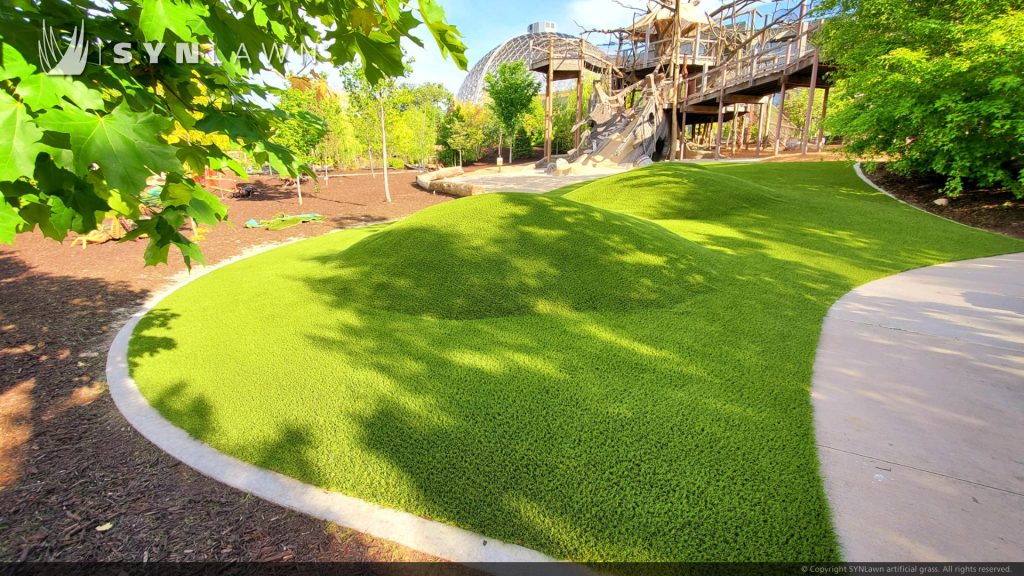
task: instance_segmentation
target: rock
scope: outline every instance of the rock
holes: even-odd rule
[[[647,155],[643,155],[634,162],[634,166],[639,167],[645,166],[653,164],[653,160]]]
[[[932,202],[936,205],[944,207],[949,205],[949,198],[939,198],[935,200]]]
[[[449,195],[462,197],[482,194],[484,191],[484,187],[466,182],[461,182],[446,180],[437,180],[430,183],[430,191]]]
[[[416,179],[417,185],[426,190],[431,190],[431,183],[437,180],[464,175],[464,172],[462,168],[456,166],[442,169],[418,175]]]

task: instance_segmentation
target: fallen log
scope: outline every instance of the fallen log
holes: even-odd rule
[[[462,182],[446,180],[437,180],[430,183],[430,191],[449,195],[462,197],[476,195],[484,193],[484,187],[467,182]]]
[[[416,179],[416,182],[418,186],[425,190],[431,190],[430,184],[434,181],[463,175],[464,171],[461,167],[449,167],[418,175]]]

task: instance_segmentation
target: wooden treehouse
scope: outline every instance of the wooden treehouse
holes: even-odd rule
[[[572,151],[570,161],[597,154],[609,136],[617,140],[616,154],[602,153],[601,158],[627,159],[622,150],[630,145],[642,146],[646,156],[670,159],[711,156],[719,159],[730,149],[754,147],[756,155],[769,146],[777,154],[784,148],[799,148],[804,154],[812,144],[820,150],[824,134],[809,134],[816,90],[824,90],[821,115],[825,117],[831,67],[822,60],[812,38],[825,21],[810,18],[815,0],[778,0],[769,4],[755,0],[735,0],[705,13],[697,3],[663,0],[636,16],[630,25],[614,30],[588,31],[610,34],[614,42],[601,49],[580,38],[533,47],[528,67],[547,76],[545,158],[551,160],[552,107],[551,80],[577,79],[577,149]],[[798,87],[807,88],[807,104],[801,131],[783,114],[788,90]],[[602,76],[600,87],[590,105],[590,126],[582,120],[582,83],[585,69]],[[727,141],[723,141],[724,126],[729,125]],[[613,121],[615,129],[598,126]]]

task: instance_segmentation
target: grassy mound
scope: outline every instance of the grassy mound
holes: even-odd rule
[[[965,228],[900,204],[864,185],[845,162],[802,164],[657,165],[542,196],[497,195],[453,201],[387,227],[346,231],[295,243],[217,270],[171,295],[141,320],[130,344],[131,371],[142,392],[168,419],[219,450],[310,483],[574,560],[690,560],[828,561],[840,558],[817,465],[809,390],[821,320],[834,300],[859,284],[909,268],[1024,249],[1020,241]]]
[[[494,194],[443,204],[424,211],[323,260],[325,265],[338,271],[317,288],[349,302],[410,314],[455,319],[465,319],[571,310],[621,311],[645,307],[670,307],[688,299],[690,295],[703,288],[713,272],[715,253],[648,221],[558,198],[519,194]]]
[[[562,197],[589,205],[653,220],[680,219],[715,219],[737,214],[767,213],[785,209],[778,205],[786,201],[784,197],[753,180],[736,177],[711,167],[690,164],[680,167],[669,164],[655,164],[640,172],[630,172],[610,177],[576,189]]]

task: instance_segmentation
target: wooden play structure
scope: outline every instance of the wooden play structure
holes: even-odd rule
[[[557,80],[576,79],[577,124],[574,128],[575,149],[569,152],[569,162],[645,163],[653,159],[720,158],[752,145],[757,156],[766,148],[778,154],[784,149],[821,150],[824,134],[810,135],[815,91],[823,89],[822,118],[827,108],[829,63],[823,62],[811,38],[824,22],[811,16],[816,0],[732,0],[706,13],[696,1],[653,0],[645,12],[637,12],[632,23],[619,29],[585,31],[582,39],[550,38],[545,45],[532,46],[527,67],[547,77],[545,96],[545,163],[552,162],[552,85]],[[783,114],[788,90],[797,87],[808,88],[806,113],[800,131]],[[587,119],[583,114],[584,71],[598,76]],[[584,39],[595,32],[611,36],[613,43],[599,48]],[[728,138],[722,138],[728,125]]]

